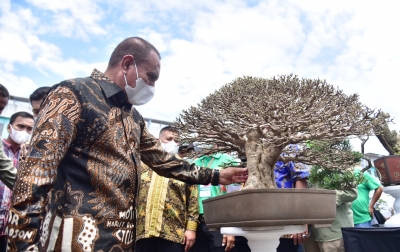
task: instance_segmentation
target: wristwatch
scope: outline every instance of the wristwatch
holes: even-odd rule
[[[211,183],[211,185],[216,186],[220,185],[219,184],[219,180],[220,170],[218,169],[214,169],[213,176]]]

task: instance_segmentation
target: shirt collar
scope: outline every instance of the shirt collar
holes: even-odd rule
[[[126,95],[121,89],[118,85],[117,85],[100,71],[95,68],[92,72],[90,77],[96,81],[101,87],[106,97],[107,97],[109,100],[112,96],[114,101],[118,104],[131,108],[132,105],[126,101]]]
[[[19,148],[15,150],[13,146],[11,145],[12,144],[6,141],[8,140],[4,139],[3,138],[3,143],[6,148],[10,150],[15,154],[20,148]]]
[[[96,80],[101,87],[107,98],[109,98],[122,91],[117,85],[100,71],[95,68],[92,72],[90,77]]]

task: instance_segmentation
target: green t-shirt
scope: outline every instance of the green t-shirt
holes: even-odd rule
[[[372,218],[369,213],[369,194],[371,190],[375,190],[381,186],[380,182],[374,177],[366,171],[363,174],[364,180],[362,183],[357,186],[358,192],[358,197],[353,203],[351,208],[353,212],[354,220],[354,224],[358,224],[370,221]]]
[[[196,160],[195,163],[196,166],[207,167],[213,169],[221,168],[225,164],[232,163],[231,167],[236,165],[234,164],[238,162],[238,160],[227,154],[223,153],[219,153],[209,156],[204,156]],[[220,186],[213,186],[209,185],[199,185],[198,191],[199,193],[199,214],[204,214],[203,206],[202,201],[209,198],[222,195],[227,193],[225,187],[221,188]]]

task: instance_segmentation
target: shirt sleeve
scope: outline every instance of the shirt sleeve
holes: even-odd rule
[[[354,189],[340,190],[336,190],[336,206],[339,206],[346,203],[351,202],[357,199],[357,189],[353,188]]]
[[[189,230],[196,231],[198,223],[199,214],[198,195],[198,186],[194,185],[187,185],[188,191],[188,208],[187,206],[188,212],[188,219],[186,227],[186,230]]]
[[[8,158],[4,152],[2,143],[0,143],[0,179],[6,186],[12,190],[17,172],[17,170],[13,165],[12,161]]]
[[[140,149],[141,161],[150,167],[158,174],[165,177],[177,179],[190,184],[209,184],[211,180],[212,169],[201,167],[199,167],[194,164],[189,164],[188,162],[173,155],[170,155],[163,151],[158,140],[153,137],[148,131],[146,127],[144,127],[141,137],[140,145]]]
[[[19,168],[13,194],[12,205],[9,213],[10,217],[7,226],[10,251],[28,251],[37,249],[39,241],[39,233],[41,222],[45,214],[45,206],[47,202],[47,194],[51,189],[57,177],[57,168],[64,157],[71,143],[76,136],[77,132],[76,125],[80,117],[81,111],[81,105],[73,91],[69,88],[61,84],[47,95],[44,107],[36,122],[35,128],[33,133],[30,147],[26,159]]]
[[[310,177],[309,176],[309,170],[307,165],[300,163],[289,162],[287,165],[287,166],[290,171],[291,176],[293,181],[293,184],[297,182],[296,181]]]
[[[363,183],[371,190],[374,190],[380,187],[381,185],[380,181],[376,178],[366,171],[363,174],[364,179]]]

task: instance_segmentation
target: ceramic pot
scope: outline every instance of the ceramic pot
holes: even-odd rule
[[[374,163],[375,167],[381,174],[381,180],[384,186],[389,185],[400,184],[400,155],[391,155],[389,156],[382,157],[380,158],[375,160]]]
[[[212,198],[203,201],[205,222],[209,228],[234,227],[248,228],[261,227],[309,224],[317,224],[328,225],[332,224],[335,219],[336,211],[336,193],[334,190],[314,189],[249,189],[235,192]]]

